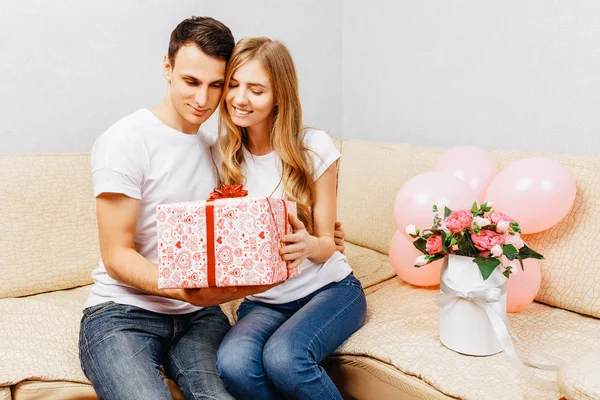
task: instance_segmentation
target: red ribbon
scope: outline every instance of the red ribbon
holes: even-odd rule
[[[215,188],[207,200],[206,207],[207,243],[207,271],[208,287],[216,287],[215,245],[214,228],[214,206],[212,202],[217,199],[244,197],[248,195],[247,191],[243,189],[243,185],[230,185],[222,184],[220,189]]]
[[[205,211],[206,215],[207,237],[207,271],[208,287],[216,287],[216,272],[215,249],[214,220],[214,208],[213,201],[217,199],[243,197],[247,196],[247,191],[242,189],[244,185],[222,185],[221,189],[215,189],[207,201]],[[281,199],[284,210],[284,234],[288,234],[287,215],[287,205],[285,201]],[[277,221],[272,213],[273,221],[277,227]],[[289,279],[289,270],[287,270],[287,276]],[[270,199],[266,199],[270,202]]]
[[[229,198],[246,197],[249,193],[243,189],[243,184],[235,185],[230,185],[222,184],[220,189],[215,188],[214,190],[210,195],[208,201],[219,199]]]

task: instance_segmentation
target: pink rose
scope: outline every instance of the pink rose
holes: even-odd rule
[[[514,220],[509,216],[503,213],[498,211],[494,211],[490,216],[491,221],[495,224],[497,224],[501,221],[513,222]]]
[[[520,236],[521,235],[515,234],[516,235],[505,234],[504,237],[504,243],[508,245],[512,245],[518,250],[520,249],[525,245],[524,242]]]
[[[447,228],[453,233],[458,233],[469,227],[473,218],[472,213],[468,210],[465,209],[457,211],[452,211],[449,216],[445,219],[444,223]]]
[[[432,235],[427,239],[426,246],[426,250],[428,254],[433,255],[434,255],[441,252],[442,250],[442,239],[440,235]]]
[[[480,231],[479,234],[470,234],[476,248],[481,251],[487,251],[491,250],[495,245],[504,245],[504,236],[497,233],[493,231],[485,229]]]

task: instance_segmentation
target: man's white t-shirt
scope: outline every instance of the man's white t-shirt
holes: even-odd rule
[[[215,186],[217,179],[205,133],[186,134],[166,126],[149,109],[141,109],[123,118],[98,137],[92,149],[92,171],[95,197],[105,192],[121,193],[140,201],[140,211],[134,240],[136,251],[156,265],[157,256],[156,205],[166,203],[205,200]],[[180,314],[192,312],[201,308],[182,301],[147,294],[111,278],[100,260],[99,266],[91,273],[94,280],[85,308],[109,301],[136,306],[154,312],[169,314]]]
[[[281,304],[300,299],[328,284],[334,282],[339,282],[352,272],[345,256],[337,250],[325,263],[314,263],[307,259],[300,265],[301,274],[265,292],[247,297],[251,300],[274,304]],[[281,159],[275,151],[263,156],[252,155],[244,146],[243,150],[244,158],[241,166],[246,180],[244,187],[248,192],[248,196],[254,197],[265,196],[271,196],[275,198],[284,198],[284,192],[283,181],[280,185],[282,169]],[[311,129],[304,129],[303,143],[308,149],[313,165],[313,181],[317,180],[341,155],[328,135],[323,131]],[[216,144],[212,149],[213,157],[218,168],[222,166],[221,158]]]

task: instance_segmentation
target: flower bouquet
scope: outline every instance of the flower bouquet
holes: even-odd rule
[[[464,209],[453,211],[446,207],[442,218],[436,205],[433,209],[435,216],[431,228],[422,230],[410,224],[406,229],[407,233],[415,239],[414,246],[424,254],[415,260],[415,267],[421,267],[434,261],[444,258],[440,282],[441,294],[433,300],[441,307],[440,322],[440,339],[447,347],[460,353],[474,355],[491,355],[506,349],[510,339],[506,322],[506,281],[511,272],[511,264],[502,260],[518,260],[523,269],[523,260],[529,258],[543,259],[542,255],[529,248],[522,239],[518,222],[499,211],[494,210],[491,203],[485,203],[479,206],[475,202],[470,210]]]
[[[445,206],[444,218],[440,218],[437,206],[432,207],[435,214],[432,228],[421,230],[413,225],[409,225],[406,230],[411,237],[416,238],[413,245],[424,254],[415,260],[415,267],[420,267],[452,254],[459,256],[471,257],[480,270],[483,280],[487,280],[497,267],[501,267],[503,275],[508,278],[512,269],[510,265],[502,265],[502,255],[511,261],[517,259],[523,269],[522,260],[528,258],[543,259],[542,255],[529,248],[522,239],[519,224],[507,215],[493,209],[491,203],[484,203],[480,207],[475,202],[471,210],[463,209],[454,212]]]

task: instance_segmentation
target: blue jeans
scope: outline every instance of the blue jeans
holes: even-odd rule
[[[319,363],[330,354],[345,340],[363,325],[366,314],[366,300],[360,282],[351,274],[339,282],[330,284],[299,300],[284,304],[269,304],[245,299],[238,311],[238,321],[224,339],[217,353],[217,368],[229,391],[238,399],[258,399],[262,400],[279,399],[343,399],[336,387]]]
[[[219,344],[230,328],[228,320],[219,307],[208,307],[192,313],[180,315],[157,314],[137,307],[108,302],[95,306],[86,308],[82,317],[79,344],[80,361],[85,374],[90,380],[99,398],[124,400],[131,399],[172,399],[159,370],[163,366],[165,375],[177,383],[187,399],[234,399],[226,390],[216,370],[216,354]]]

